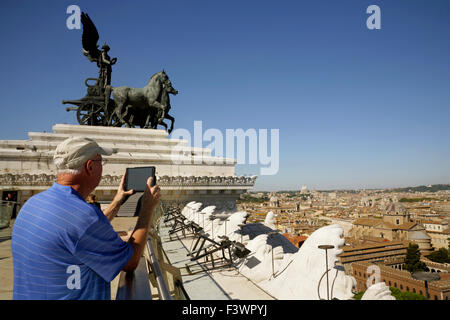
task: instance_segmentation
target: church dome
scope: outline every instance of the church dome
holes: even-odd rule
[[[406,208],[405,210],[404,206],[397,202],[395,202],[390,204],[389,204],[386,209],[387,213],[390,214],[405,214],[406,212]]]

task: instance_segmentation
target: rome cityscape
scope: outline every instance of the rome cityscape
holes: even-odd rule
[[[408,271],[412,268],[406,258],[409,245],[417,245],[424,270],[441,274],[441,280],[435,283],[433,300],[448,299],[449,281],[449,262],[450,230],[448,226],[450,219],[450,185],[433,185],[405,188],[362,190],[310,190],[304,185],[297,191],[261,192],[251,192],[241,195],[238,207],[250,213],[249,222],[263,222],[269,210],[275,214],[275,227],[298,248],[316,230],[326,225],[337,224],[343,228],[346,244],[340,257],[340,261],[348,273],[354,270],[360,292],[366,289],[367,274],[362,275],[358,272],[367,268],[368,263],[375,261],[386,268],[382,268],[382,277],[387,277],[389,285],[403,292],[416,293],[425,296],[424,288],[419,287]]]
[[[423,0],[389,2],[321,1],[314,2],[283,0],[280,5],[269,1],[187,2],[134,1],[134,5],[113,1],[78,1],[53,4],[28,0],[21,3],[5,0],[0,6],[2,16],[0,33],[12,49],[0,52],[1,83],[0,160],[0,300],[92,299],[97,300],[191,300],[170,310],[174,316],[258,315],[265,318],[280,306],[269,301],[284,300],[448,300],[450,295],[450,191],[449,104],[450,4],[440,0],[431,5]],[[69,234],[70,226],[78,220],[78,209],[68,210],[66,200],[47,210],[54,198],[44,198],[57,187],[67,187],[76,202],[94,217],[100,217],[114,241],[138,257],[123,261],[105,276],[102,269],[112,261],[86,263],[72,251],[89,233]],[[98,151],[80,167],[69,167],[67,159],[58,159],[60,146],[85,138]],[[154,207],[141,204],[154,186],[146,185],[148,176],[156,180],[160,202]],[[93,162],[99,164],[94,175],[87,174],[81,184],[67,184],[63,177],[80,177]],[[59,243],[70,255],[56,264],[49,243]],[[243,308],[235,309],[203,304],[205,300],[235,301]],[[128,174],[141,171],[139,191],[128,189]],[[53,272],[42,272],[41,265],[51,265]],[[97,236],[85,240],[93,249]],[[105,290],[92,289],[97,280]],[[98,259],[108,257],[109,253],[93,255]],[[136,248],[137,234],[144,234]],[[57,241],[45,241],[44,234]],[[23,57],[32,48],[32,57]]]

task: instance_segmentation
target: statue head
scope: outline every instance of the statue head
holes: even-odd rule
[[[102,50],[106,52],[107,52],[111,49],[110,48],[106,43],[105,41],[105,43],[102,47]]]

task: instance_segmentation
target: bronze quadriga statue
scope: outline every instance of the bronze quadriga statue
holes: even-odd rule
[[[86,78],[87,95],[79,100],[63,100],[62,104],[70,104],[78,106],[66,108],[67,111],[76,111],[79,124],[84,125],[109,126],[122,127],[120,126],[148,128],[156,129],[158,125],[162,125],[170,133],[174,126],[174,118],[168,114],[171,107],[169,94],[177,95],[178,91],[173,88],[170,80],[164,70],[153,75],[144,88],[133,88],[124,86],[115,88],[111,86],[111,80],[112,66],[117,62],[117,58],[111,59],[108,54],[110,47],[105,43],[99,51],[98,47],[99,34],[94,24],[88,15],[82,12],[81,19],[83,25],[82,42],[82,52],[92,62],[96,62],[99,69],[98,78]],[[164,119],[170,120],[171,124],[169,129]],[[109,97],[113,92],[113,100]],[[95,80],[93,84],[88,83]]]

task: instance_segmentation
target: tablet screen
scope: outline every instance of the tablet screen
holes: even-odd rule
[[[135,192],[145,192],[147,179],[151,176],[153,177],[153,186],[156,182],[155,171],[155,167],[151,166],[152,167],[147,167],[127,168],[126,173],[126,178],[125,189],[128,190],[134,189]]]

